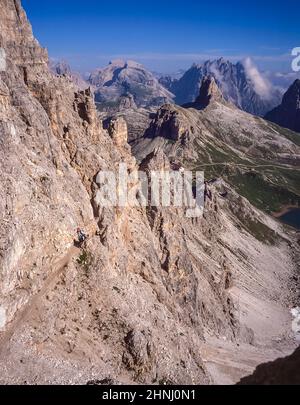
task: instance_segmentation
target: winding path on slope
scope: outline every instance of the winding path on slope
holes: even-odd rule
[[[241,164],[230,162],[222,162],[218,163],[214,163],[202,164],[197,167],[216,166],[229,166],[244,167],[249,169],[265,167],[269,167],[282,169],[293,170],[300,170],[300,168],[296,166],[286,165],[267,164],[251,165]]]
[[[25,323],[34,309],[37,304],[39,299],[42,298],[51,287],[66,267],[75,256],[77,254],[80,252],[80,248],[73,246],[68,250],[67,254],[57,261],[54,265],[54,270],[46,279],[41,289],[37,293],[30,297],[29,301],[25,304],[24,308],[17,312],[14,319],[10,323],[8,326],[8,329],[3,332],[3,336],[0,335],[0,356],[2,356],[6,349],[8,344],[14,333],[18,328],[21,324]]]

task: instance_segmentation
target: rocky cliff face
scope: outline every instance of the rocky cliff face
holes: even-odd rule
[[[196,99],[195,102],[189,105],[195,108],[205,109],[207,107],[211,104],[217,102],[221,102],[219,103],[225,102],[225,100],[221,92],[221,91],[216,83],[214,78],[210,76],[208,76],[203,78],[201,86],[199,95]]]
[[[120,119],[103,124],[98,118],[91,90],[80,90],[65,77],[53,75],[48,69],[47,54],[33,38],[30,26],[18,0],[4,0],[0,14],[1,36],[0,46],[5,59],[0,76],[0,211],[0,349],[1,383],[84,383],[108,380],[118,383],[189,383],[204,384],[221,381],[225,378],[232,382],[251,372],[259,362],[273,359],[291,350],[293,342],[288,329],[289,315],[287,307],[294,295],[281,287],[287,285],[293,290],[295,252],[294,237],[232,190],[223,181],[211,186],[212,198],[207,200],[204,218],[189,219],[182,208],[144,207],[103,208],[97,200],[97,174],[102,170],[118,171],[118,164],[125,161],[129,173],[139,167],[126,141],[126,124]],[[163,150],[154,149],[143,160],[141,167],[147,173],[153,169],[169,168],[171,164]],[[87,244],[81,248],[74,246],[75,229],[79,226],[89,233]],[[261,229],[266,230],[269,240],[261,242]],[[137,190],[137,182],[131,181],[130,188],[134,194]],[[193,116],[185,125],[192,133]],[[238,368],[231,363],[233,354]]]
[[[144,107],[159,106],[167,102],[171,102],[174,96],[160,84],[153,74],[149,72],[141,65],[132,61],[114,60],[105,68],[99,69],[92,73],[89,79],[89,83],[95,88],[95,99],[100,109],[114,106],[114,103],[119,103],[119,98],[125,95],[132,96],[137,107]]]
[[[265,118],[283,127],[288,128],[296,132],[300,132],[300,80],[298,79],[293,83],[283,97],[281,105],[280,105],[268,113],[266,114]]]
[[[246,65],[249,61],[244,64],[239,62],[234,64],[222,58],[215,61],[207,61],[201,65],[195,64],[179,79],[163,78],[159,81],[168,88],[171,92],[175,94],[175,102],[180,105],[195,101],[199,94],[202,80],[205,76],[212,76],[215,80],[220,88],[226,100],[234,104],[239,108],[252,114],[262,116],[280,101],[280,92],[275,90],[269,89],[266,83],[263,88],[257,87],[255,82],[249,73]],[[265,82],[261,77],[261,82]]]
[[[122,107],[122,104],[118,104],[117,108],[108,108],[105,112],[103,107],[102,111],[98,111],[98,115],[101,119],[105,121],[108,119],[119,117],[124,118],[127,124],[128,132],[128,141],[130,144],[143,137],[151,122],[154,115],[156,114],[157,110],[156,108],[138,108],[134,105],[132,108],[128,107],[127,100],[127,96],[124,102],[126,103],[126,107]]]

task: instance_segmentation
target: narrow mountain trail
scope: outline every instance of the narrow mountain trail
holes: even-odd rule
[[[202,164],[197,167],[217,166],[228,166],[243,167],[249,169],[266,167],[277,168],[281,169],[294,170],[300,170],[300,168],[296,166],[284,165],[265,164],[255,165],[251,165],[241,164],[229,162],[222,162],[218,163],[214,163]]]
[[[30,318],[30,316],[36,307],[40,299],[45,296],[48,290],[50,290],[71,260],[80,252],[80,248],[73,246],[68,250],[66,255],[59,260],[54,264],[55,269],[46,279],[41,289],[35,294],[30,298],[28,302],[22,310],[18,311],[14,319],[10,323],[6,331],[4,331],[2,337],[0,333],[0,357],[2,357],[7,347],[7,345],[12,337],[15,331]]]

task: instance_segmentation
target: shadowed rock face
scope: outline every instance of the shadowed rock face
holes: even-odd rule
[[[268,113],[266,114],[265,118],[283,127],[288,128],[296,132],[300,132],[300,81],[298,78],[291,86],[288,90],[283,97],[281,105],[280,105]]]
[[[177,110],[170,105],[165,105],[159,109],[154,119],[145,133],[145,137],[148,138],[163,137],[169,139],[173,141],[177,141],[183,136],[186,131],[186,128],[178,118]]]
[[[252,375],[246,377],[241,380],[238,385],[300,385],[300,376],[299,372],[300,366],[300,347],[289,356],[275,360],[275,361],[263,364],[258,366]]]
[[[212,76],[207,76],[203,78],[201,85],[199,94],[195,101],[195,102],[183,105],[184,108],[195,108],[200,110],[205,108],[212,104],[217,102],[220,103],[226,103],[220,89],[217,84],[215,80]]]
[[[223,101],[224,99],[213,77],[208,76],[203,79],[200,90],[200,93],[195,102],[196,105],[199,105],[200,108],[206,108],[210,103]]]
[[[49,71],[47,54],[34,39],[28,22],[19,1],[5,0],[0,4],[1,46],[5,53],[7,67],[0,72],[0,325],[0,383],[59,383],[71,384],[92,382],[206,384],[220,381],[218,365],[212,366],[220,357],[220,350],[225,349],[229,355],[220,369],[228,367],[228,379],[233,383],[249,372],[248,356],[255,351],[252,368],[263,361],[278,357],[278,352],[293,344],[285,328],[289,320],[286,306],[293,295],[281,287],[289,284],[294,271],[296,250],[293,237],[267,216],[254,208],[221,180],[211,187],[211,199],[206,200],[205,217],[187,219],[185,207],[103,207],[98,202],[98,172],[104,171],[118,172],[118,163],[127,163],[128,174],[139,168],[127,142],[126,125],[123,120],[110,121],[106,130],[98,117],[91,90],[80,91],[66,77],[54,75]],[[188,115],[182,129],[181,109],[173,115],[169,106],[166,110],[172,122],[165,135],[174,137],[177,149],[186,130],[197,129],[198,116]],[[141,164],[146,173],[170,167],[169,158],[163,149],[154,149]],[[73,245],[77,226],[89,233],[89,239],[81,249]],[[257,228],[267,230],[278,244],[273,245],[259,239]],[[283,348],[273,349],[274,337],[286,336]],[[239,372],[234,371],[230,358],[238,351]],[[137,195],[139,185],[132,179],[128,186],[133,195]],[[232,114],[231,108],[220,113]]]

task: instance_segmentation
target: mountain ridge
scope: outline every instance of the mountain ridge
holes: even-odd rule
[[[165,78],[161,78],[160,82],[166,85],[171,92],[175,94],[175,102],[180,105],[195,101],[199,93],[203,77],[208,76],[213,76],[221,89],[224,97],[241,109],[252,114],[262,116],[276,104],[280,98],[281,94],[277,91],[268,86],[260,76],[257,70],[254,71],[257,76],[254,76],[254,82],[250,79],[245,66],[247,62],[250,65],[248,70],[252,72],[251,60],[247,60],[244,64],[241,61],[234,64],[223,58],[212,61],[208,60],[202,64],[198,64],[194,63],[190,69],[186,71],[184,75],[179,79]],[[256,77],[259,77],[262,83],[262,92],[267,93],[259,95],[255,87]]]
[[[127,61],[119,59],[113,61],[106,67],[94,71],[90,76],[88,80],[95,92],[95,100],[101,108],[101,104],[117,102],[119,98],[125,95],[129,95],[133,97],[135,104],[139,107],[149,107],[158,106],[167,102],[171,102],[173,98],[172,94],[160,84],[153,74],[145,69],[142,65],[134,61]]]
[[[281,104],[266,114],[265,118],[283,127],[287,128],[296,132],[300,132],[300,79],[296,79],[283,96]]]

